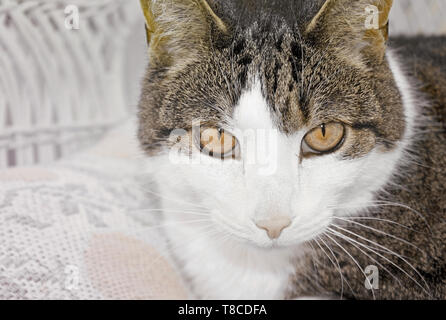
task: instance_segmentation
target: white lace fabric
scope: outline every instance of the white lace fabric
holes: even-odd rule
[[[128,141],[122,141],[122,127],[109,134],[104,141],[87,152],[54,165],[23,167],[0,171],[0,299],[176,299],[187,298],[187,293],[168,255],[163,238],[159,232],[159,223],[150,210],[156,202],[144,190],[137,179],[140,174],[138,161],[123,149],[115,150],[109,147],[115,144],[128,145]]]

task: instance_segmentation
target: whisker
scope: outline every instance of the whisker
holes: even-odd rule
[[[212,224],[207,225],[203,226],[196,231],[198,232],[196,235],[192,240],[188,239],[188,241],[185,241],[174,246],[173,246],[168,243],[165,252],[162,252],[158,258],[152,261],[148,267],[148,268],[152,268],[156,263],[164,257],[167,256],[171,256],[173,251],[177,249],[195,242],[205,237],[215,231]]]
[[[385,204],[382,206],[393,206],[402,208],[406,209],[419,216],[425,223],[431,233],[433,233],[431,227],[428,223],[426,217],[420,212],[416,210],[405,204],[394,202],[382,200],[380,200],[375,203],[380,203]]]
[[[423,216],[423,214],[416,210],[406,205],[394,202],[386,201],[381,201],[371,202],[368,204],[364,205],[368,208],[392,207],[398,207],[406,209],[415,214],[419,216],[424,222],[426,226],[432,234],[432,230],[426,219],[427,218]],[[336,209],[355,209],[364,208],[361,206],[327,206],[327,208],[338,210]]]
[[[346,219],[355,220],[369,220],[374,221],[385,222],[399,226],[406,229],[414,232],[418,232],[418,231],[405,225],[399,223],[392,220],[380,218],[373,217],[355,216],[350,216]]]
[[[401,238],[385,232],[375,228],[359,223],[358,222],[343,218],[339,217],[332,217],[346,222],[349,222],[367,229],[373,231],[377,232],[377,233],[385,235],[397,240],[398,240],[420,251],[420,252],[424,252],[424,251],[420,249],[420,248],[404,239]]]
[[[340,300],[344,299],[343,298],[344,290],[344,277],[341,270],[340,265],[337,259],[331,250],[330,251],[332,252],[332,256],[336,259],[336,265],[335,263],[326,252],[322,247],[318,241],[318,239],[323,242],[324,245],[328,248],[329,248],[321,238],[322,237],[318,236],[317,239],[314,240],[319,247],[333,265],[338,271],[340,275],[341,281],[341,291]],[[350,288],[351,289],[350,285],[348,284]]]
[[[179,210],[159,209],[143,209],[139,210],[133,210],[128,212],[131,213],[161,213],[159,214],[166,213],[171,213],[188,214],[200,216],[209,216],[209,214],[207,214],[203,211],[204,212],[197,211]]]
[[[333,226],[358,238],[367,242],[371,243],[376,246],[385,250],[389,253],[392,254],[403,261],[404,262],[422,279],[428,289],[429,289],[429,286],[427,282],[417,269],[403,257],[397,253],[378,243],[363,237],[357,234],[339,226],[333,224]],[[414,279],[405,271],[399,267],[400,266],[394,265],[402,271],[410,278],[415,281],[415,283],[419,285],[424,291],[430,295],[430,293]],[[338,232],[330,228],[329,228],[332,232]]]
[[[154,229],[161,229],[167,227],[173,227],[183,225],[187,225],[197,223],[207,222],[211,222],[211,220],[209,219],[196,219],[198,220],[193,220],[179,221],[168,223],[161,223],[157,225],[154,225],[150,227],[146,228],[144,228],[144,231],[146,231]]]
[[[372,289],[371,288],[373,299],[376,300],[376,298],[374,290],[372,285],[371,284],[369,279],[357,261],[347,250],[328,234],[325,234],[325,237],[326,236],[330,239],[350,257],[362,273]]]
[[[142,190],[167,201],[171,201],[175,202],[179,204],[191,206],[199,208],[206,210],[210,210],[209,209],[203,206],[199,205],[176,199],[170,199],[160,194],[148,189],[143,187],[144,186],[139,186]]]
[[[318,271],[317,273],[319,263],[319,259],[317,259],[316,252],[316,251],[311,242],[311,241],[307,243],[311,248],[311,253],[312,257],[311,261],[312,261],[315,272],[313,274],[315,277],[314,282],[316,282],[318,287],[321,288],[320,281],[319,283],[319,278],[317,277]],[[314,242],[316,242],[316,241],[314,238]]]
[[[402,286],[402,284],[400,280],[391,272],[384,266],[378,261],[370,255],[356,245],[355,244],[352,240],[352,239],[339,233],[334,231],[330,233],[332,234],[339,237],[339,238],[343,239],[348,242],[356,248],[362,253],[366,256],[372,260],[377,264],[384,270],[389,274]],[[369,246],[362,244],[362,246],[372,252],[381,257],[386,258],[376,252]],[[332,231],[334,230],[329,230]]]

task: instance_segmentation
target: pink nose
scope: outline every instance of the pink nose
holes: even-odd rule
[[[256,223],[257,227],[266,231],[270,239],[274,240],[275,239],[279,238],[280,235],[284,229],[291,225],[292,220],[286,217],[276,217],[270,219],[257,221]]]

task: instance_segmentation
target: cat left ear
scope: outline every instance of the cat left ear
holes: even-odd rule
[[[215,28],[224,33],[227,33],[227,28],[223,21],[216,15],[206,0],[140,0],[146,23],[147,39],[149,46],[149,52],[152,63],[168,66],[194,57],[199,55],[200,51],[205,49],[209,40],[209,35],[211,28]]]
[[[344,53],[350,52],[353,55],[359,52],[369,61],[383,62],[388,37],[389,15],[394,0],[327,0],[318,13],[309,24],[306,29],[306,34],[316,41],[331,47]]]

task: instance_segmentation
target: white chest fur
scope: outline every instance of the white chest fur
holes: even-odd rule
[[[291,260],[292,251],[282,251],[278,252],[253,248],[228,240],[222,240],[217,234],[200,237],[190,229],[180,227],[168,232],[174,254],[192,288],[193,292],[197,298],[206,299],[283,299],[290,283],[290,277],[295,269]]]

